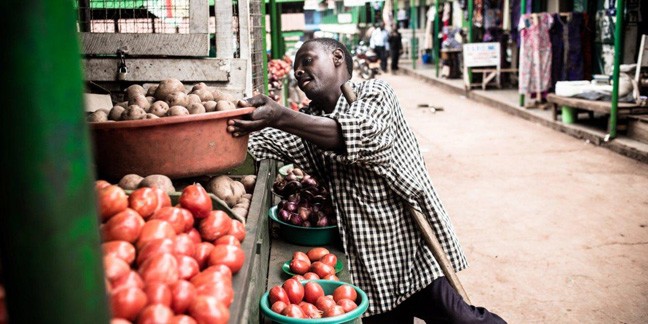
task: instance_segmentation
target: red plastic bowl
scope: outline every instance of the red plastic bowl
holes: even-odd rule
[[[251,113],[255,108],[241,108],[241,109],[192,115],[130,121],[90,123],[94,144],[93,148],[97,172],[100,177],[117,181],[125,175],[133,173],[142,176],[154,174],[162,174],[172,178],[182,178],[217,173],[242,164],[246,157],[248,136],[234,137],[226,131],[227,121]]]

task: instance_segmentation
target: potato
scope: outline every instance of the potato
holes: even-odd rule
[[[126,98],[130,101],[134,98],[139,95],[146,96],[147,92],[142,86],[137,84],[133,84],[126,89]]]
[[[146,111],[147,112],[149,111],[151,104],[148,100],[144,95],[138,94],[140,95],[135,95],[134,97],[129,100],[129,106],[132,105],[136,105],[140,107]]]
[[[245,189],[246,193],[250,194],[253,193],[255,185],[256,179],[256,175],[246,175],[248,176],[244,176],[241,180],[241,184],[242,183]]]
[[[190,94],[188,95],[187,96],[187,105],[189,105],[193,103],[202,103],[202,102],[199,96],[195,94]]]
[[[113,107],[108,115],[108,119],[116,121],[121,120],[122,113],[127,109],[121,106],[117,105]]]
[[[154,93],[154,97],[159,100],[166,100],[167,96],[175,92],[185,92],[184,85],[177,79],[169,78],[171,79],[166,79],[161,81],[158,86]]]
[[[154,174],[155,175],[150,175],[142,179],[138,187],[156,187],[163,190],[169,194],[175,192],[175,189],[171,180],[171,179],[164,175]]]
[[[240,207],[235,207],[231,209],[233,213],[241,218],[245,219],[247,215],[249,209]]]
[[[211,112],[216,110],[216,105],[217,105],[216,101],[212,101],[214,100],[210,101],[202,102],[203,106],[205,107],[205,111],[207,112]]]
[[[94,112],[87,116],[87,118],[86,118],[88,122],[104,122],[108,121],[108,114],[105,112],[106,111],[101,109]]]
[[[170,107],[167,113],[167,116],[179,116],[188,115],[190,114],[186,107],[180,106],[173,106],[171,107]]]
[[[223,111],[232,110],[236,109],[236,107],[231,101],[225,100],[219,100],[217,103],[216,107],[216,111]]]
[[[146,96],[153,96],[153,98],[158,87],[158,85],[150,85],[152,86],[148,87],[146,94]]]
[[[227,93],[222,92],[218,90],[214,90],[212,93],[213,99],[215,101],[223,100],[227,100],[231,101],[235,99],[233,96]]]
[[[188,105],[187,95],[183,92],[174,92],[166,97],[166,101],[168,102],[169,106],[180,106],[187,107]]]
[[[143,178],[142,176],[135,174],[127,174],[119,181],[118,186],[125,190],[134,190],[138,188]]]
[[[206,89],[208,89],[208,86],[203,82],[199,82],[201,83],[194,84],[191,90],[192,93],[197,90]]]
[[[135,120],[144,119],[146,115],[146,111],[142,108],[136,105],[130,105],[122,114],[121,119],[124,120]]]
[[[234,195],[236,196],[236,200],[232,201],[234,205],[239,202],[240,198],[246,193],[244,185],[240,182],[235,180],[233,180],[231,184],[233,191]]]
[[[146,98],[149,103],[149,104],[153,104],[156,100],[155,101],[155,97],[151,96],[147,96],[144,98]]]
[[[128,108],[129,104],[128,105],[128,101],[125,101],[117,103],[117,105],[122,106],[124,108]]]
[[[149,113],[153,114],[159,117],[161,117],[166,116],[166,115],[169,110],[169,105],[164,101],[155,101],[151,106]]]
[[[145,119],[156,119],[160,118],[160,117],[154,114],[150,113],[146,113],[144,120]]]
[[[238,201],[241,195],[242,195],[241,190],[245,191],[241,183],[233,180],[225,175],[212,178],[207,184],[207,190],[226,202],[229,207],[233,207]],[[239,186],[234,183],[238,183],[241,187],[237,187]]]
[[[203,101],[207,101],[214,100],[213,94],[209,91],[206,89],[200,89],[192,92],[192,94],[195,94],[199,96],[202,102]]]
[[[201,114],[206,112],[205,107],[200,103],[191,103],[187,108],[190,114]]]

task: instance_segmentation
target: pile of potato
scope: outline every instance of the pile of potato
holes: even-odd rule
[[[223,111],[236,109],[236,98],[230,94],[222,92],[213,87],[209,87],[204,83],[197,83],[188,91],[179,79],[164,79],[157,85],[152,85],[145,89],[142,85],[135,84],[128,87],[125,91],[125,97],[126,101],[118,103],[111,109],[100,109],[88,115],[87,121],[94,122],[152,119],[170,116],[179,116],[217,111]]]

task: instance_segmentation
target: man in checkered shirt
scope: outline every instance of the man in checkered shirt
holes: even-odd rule
[[[319,38],[304,43],[296,55],[294,69],[300,88],[312,102],[299,113],[285,108],[265,96],[259,95],[240,103],[257,107],[249,120],[229,120],[228,130],[234,136],[242,136],[254,131],[249,140],[249,150],[258,159],[270,158],[293,163],[318,179],[328,188],[336,212],[339,229],[353,280],[369,296],[369,307],[363,318],[363,323],[411,323],[414,316],[429,322],[478,323],[504,323],[501,318],[483,308],[468,305],[449,284],[423,238],[408,210],[409,203],[424,212],[456,271],[463,269],[468,265],[449,218],[434,190],[416,140],[404,117],[399,103],[391,87],[382,80],[372,80],[352,85],[358,99],[350,105],[341,94],[340,86],[351,78],[352,66],[350,53],[343,45],[333,39]]]

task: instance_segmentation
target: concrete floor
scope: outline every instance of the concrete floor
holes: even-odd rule
[[[394,87],[410,124],[414,128],[425,155],[428,170],[444,204],[450,214],[468,258],[470,268],[458,274],[474,305],[484,306],[500,315],[510,323],[647,323],[648,316],[648,165],[543,126],[511,115],[407,76],[379,75]],[[419,103],[445,108],[437,113],[425,108],[418,108]]]

